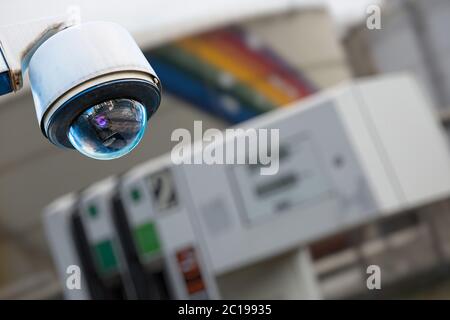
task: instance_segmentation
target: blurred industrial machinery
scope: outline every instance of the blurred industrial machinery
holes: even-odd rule
[[[332,283],[331,278],[345,265],[329,258],[330,248],[324,248],[324,244],[344,247],[350,231],[394,219],[402,226],[415,225],[403,215],[415,210],[423,214],[434,206],[445,206],[450,196],[450,152],[443,133],[432,111],[429,101],[413,78],[404,74],[356,81],[322,93],[240,124],[240,128],[276,128],[280,130],[279,172],[271,176],[259,175],[259,165],[174,165],[169,155],[141,165],[121,175],[102,180],[81,191],[60,198],[46,208],[44,218],[47,236],[65,295],[69,299],[231,299],[282,299],[339,297],[364,294],[365,279],[360,278],[356,286],[349,280]],[[387,267],[371,253],[381,253],[383,248],[371,246],[358,253],[361,265],[379,264],[383,271],[383,284],[395,284],[418,271],[405,262],[400,271]],[[69,266],[81,267],[82,289],[70,289],[66,284]],[[447,254],[443,250],[440,257],[445,260]],[[234,141],[224,140],[224,146]],[[324,242],[328,237],[335,240]]]

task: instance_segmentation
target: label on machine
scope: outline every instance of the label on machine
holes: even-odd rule
[[[298,205],[306,204],[318,198],[331,191],[332,187],[324,174],[312,140],[305,134],[298,134],[285,139],[280,147],[280,154],[279,158],[280,166],[279,174],[272,176],[259,175],[259,165],[244,165],[234,166],[232,170],[238,187],[236,191],[236,197],[240,200],[243,205],[243,211],[245,220],[252,223],[275,214],[280,214],[284,211]]]

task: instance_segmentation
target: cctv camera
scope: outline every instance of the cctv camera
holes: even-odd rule
[[[30,83],[38,120],[43,134],[55,145],[65,148],[74,148],[86,156],[96,159],[105,160],[118,158],[128,153],[137,145],[144,135],[148,120],[155,112],[160,104],[161,88],[159,79],[130,34],[119,25],[107,22],[91,22],[63,28],[40,43],[23,59],[28,65]]]

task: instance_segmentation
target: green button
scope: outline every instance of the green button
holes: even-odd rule
[[[91,218],[93,218],[97,217],[98,211],[97,207],[93,205],[91,205],[90,207],[89,205],[88,212]]]
[[[158,252],[160,249],[160,244],[156,228],[154,223],[148,223],[138,226],[134,231],[134,236],[137,246],[138,252],[141,254],[152,254]]]
[[[133,189],[131,192],[131,198],[132,198],[134,202],[139,202],[140,198],[141,200],[141,195],[138,189]]]
[[[118,265],[112,242],[110,240],[106,240],[96,244],[94,247],[94,251],[97,262],[101,273],[108,273],[115,270]]]

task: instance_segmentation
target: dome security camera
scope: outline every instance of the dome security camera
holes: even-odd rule
[[[8,67],[9,87],[0,83],[0,92],[17,91],[22,87],[22,74],[28,66],[30,83],[38,119],[43,135],[56,145],[65,148],[74,148],[86,156],[96,159],[105,160],[118,158],[128,153],[137,145],[144,135],[148,120],[158,108],[161,98],[161,86],[158,77],[129,33],[118,24],[106,22],[92,22],[81,24],[67,23],[67,19],[62,23],[40,23],[38,29],[47,26],[44,32],[36,32],[29,41],[33,46],[17,46],[22,50],[8,50],[1,41],[0,68],[3,62]],[[13,60],[14,52],[20,59]],[[0,42],[2,37],[0,28]],[[18,60],[22,63],[14,64]]]

